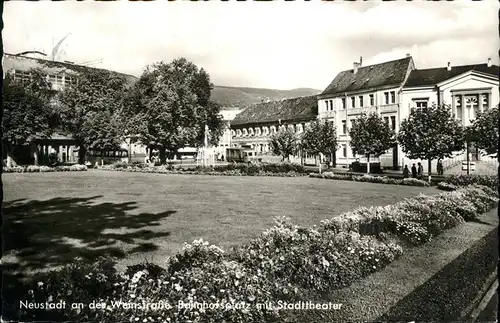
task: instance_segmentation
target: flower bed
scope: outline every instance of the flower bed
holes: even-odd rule
[[[469,175],[453,175],[446,178],[445,182],[456,186],[461,187],[475,184],[487,186],[491,188],[496,190],[499,185],[499,180],[497,175],[478,175],[473,174]]]
[[[417,186],[426,187],[431,185],[428,182],[412,178],[398,179],[388,177],[384,176],[378,176],[366,175],[358,176],[350,174],[335,174],[332,172],[324,172],[323,174],[319,174],[313,173],[309,174],[310,177],[315,178],[319,178],[339,180],[344,180],[375,183],[388,184],[398,185]]]
[[[51,172],[74,171],[86,171],[87,167],[85,165],[75,164],[77,165],[65,166],[57,166],[53,167],[33,165],[25,166],[3,167],[3,173],[23,173],[30,172],[28,173],[37,172]]]
[[[181,167],[163,166],[154,167],[143,165],[116,164],[112,165],[99,166],[98,169],[102,170],[123,171],[150,173],[173,174],[188,174],[203,175],[226,176],[272,176],[287,177],[306,176],[303,166],[295,164],[285,163],[263,163],[261,164],[233,164],[214,166],[203,167],[199,166],[193,169],[185,169]]]
[[[420,195],[386,207],[363,207],[322,222],[319,227],[305,228],[294,225],[286,218],[277,219],[276,225],[254,240],[227,253],[218,247],[199,240],[185,246],[181,252],[168,260],[166,268],[148,264],[132,266],[124,273],[117,273],[108,262],[101,260],[94,264],[73,264],[63,269],[38,278],[39,283],[25,296],[25,301],[42,303],[48,300],[72,302],[104,302],[107,309],[68,309],[56,312],[44,310],[24,312],[23,319],[80,320],[102,322],[114,321],[165,322],[258,322],[281,321],[286,319],[287,311],[280,311],[276,308],[257,306],[266,302],[287,301],[298,301],[308,293],[339,289],[384,267],[402,254],[404,245],[421,245],[445,230],[472,219],[496,206],[498,202],[497,192],[483,186],[474,185],[451,192],[428,196]],[[187,303],[191,301],[207,305],[203,309],[178,307],[179,302]],[[127,307],[113,305],[126,303]],[[136,303],[143,307],[129,306]]]
[[[454,191],[458,189],[459,187],[455,185],[447,183],[448,182],[440,182],[437,184],[437,188],[441,190],[448,191]]]

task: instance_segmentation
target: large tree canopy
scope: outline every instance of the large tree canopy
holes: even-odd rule
[[[85,150],[92,149],[117,149],[123,141],[125,133],[121,118],[120,118],[123,108],[124,99],[126,96],[128,85],[125,78],[122,75],[104,70],[83,70],[78,77],[78,84],[74,86],[68,86],[60,94],[58,98],[58,106],[63,130],[71,134],[80,144]],[[85,154],[80,154],[81,163]]]
[[[362,155],[366,157],[368,162],[367,172],[369,172],[369,166],[370,156],[378,157],[383,154],[395,144],[395,136],[394,132],[386,122],[376,113],[371,113],[369,114],[362,114],[356,119],[352,120],[352,125],[349,134],[351,138],[350,144],[354,153]]]
[[[57,124],[58,119],[51,105],[51,99],[54,93],[41,70],[34,69],[30,71],[31,79],[27,80],[14,79],[10,74],[7,74],[4,80],[3,95],[3,100],[4,108],[2,122],[2,140],[4,148],[7,152],[9,167],[11,163],[11,153],[13,148],[18,145],[23,145],[32,141],[37,138],[48,138]]]
[[[411,111],[409,117],[401,123],[398,139],[403,151],[411,159],[427,159],[428,163],[429,175],[431,172],[431,162],[433,159],[451,157],[453,151],[462,150],[464,145],[464,131],[459,121],[454,119],[451,114],[451,107],[443,105],[439,106],[434,104],[426,109],[415,109]]]
[[[468,127],[467,136],[469,140],[475,142],[476,147],[483,150],[488,154],[498,154],[499,134],[499,110],[498,106],[479,115],[473,122],[469,128]]]
[[[3,96],[4,109],[2,123],[2,139],[7,141],[15,145],[24,144],[29,142],[37,137],[41,138],[45,138],[49,137],[57,120],[49,103],[53,93],[50,89],[50,85],[39,70],[30,70],[32,76],[31,80],[16,80],[8,73],[4,81]]]
[[[273,134],[270,139],[270,147],[272,152],[277,155],[282,156],[283,160],[287,159],[288,161],[289,156],[293,155],[297,152],[298,146],[298,138],[295,133],[290,130],[286,129]]]
[[[319,155],[321,154],[326,155],[335,154],[338,147],[336,129],[334,123],[329,121],[324,121],[316,120],[308,125],[302,135],[301,140],[301,146],[303,150],[309,154],[314,155]],[[321,171],[321,162],[320,164],[320,173]]]
[[[221,106],[209,100],[213,86],[207,72],[181,57],[168,64],[161,62],[148,67],[146,69],[127,100],[131,104],[126,107],[129,118],[128,128],[130,133],[136,134],[142,144],[160,149],[161,159],[163,163],[165,149],[172,153],[176,153],[178,149],[188,146],[198,147],[204,144],[205,128],[207,124],[210,132],[210,144],[216,144],[223,130],[223,121],[220,115]]]

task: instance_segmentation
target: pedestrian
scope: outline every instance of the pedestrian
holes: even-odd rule
[[[409,176],[409,170],[407,165],[406,164],[403,170],[403,176],[404,178],[408,178]]]
[[[417,177],[418,179],[422,179],[423,177],[423,170],[424,172],[422,164],[419,162],[416,164],[418,165],[417,170]]]
[[[417,176],[417,169],[414,163],[413,164],[411,168],[412,176],[412,178],[416,178]]]
[[[439,159],[437,165],[437,169],[438,175],[442,175],[444,174],[443,165],[441,159]]]

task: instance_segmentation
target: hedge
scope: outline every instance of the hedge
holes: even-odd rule
[[[49,299],[53,302],[63,300],[67,302],[106,302],[106,309],[94,310],[86,308],[77,311],[69,308],[61,312],[41,310],[22,313],[22,320],[79,320],[101,322],[115,321],[154,322],[274,322],[287,320],[287,311],[281,311],[276,307],[260,307],[256,305],[279,300],[295,302],[308,293],[335,290],[349,285],[353,282],[381,269],[401,255],[405,246],[425,243],[444,230],[476,218],[497,205],[498,197],[496,192],[486,187],[474,185],[466,188],[431,196],[420,195],[386,207],[363,207],[322,222],[318,227],[307,228],[294,225],[286,218],[276,218],[276,225],[263,233],[257,238],[226,253],[218,247],[201,240],[185,245],[181,252],[168,259],[165,269],[148,263],[133,266],[123,273],[116,272],[108,261],[101,259],[95,264],[74,263],[60,271],[54,271],[39,277],[24,297],[27,301],[41,303]],[[209,307],[189,309],[178,307],[179,302],[191,302]],[[118,299],[129,307],[113,307]]]
[[[498,189],[499,184],[499,180],[497,175],[481,175],[471,174],[469,175],[453,175],[446,178],[445,183],[455,185],[453,186],[462,187],[475,184],[487,186],[493,189]]]
[[[3,173],[23,173],[30,172],[28,173],[37,172],[53,172],[76,171],[87,171],[87,167],[85,165],[75,164],[77,165],[66,166],[68,165],[51,167],[47,166],[43,166],[33,165],[25,166],[3,167]]]
[[[173,174],[184,174],[207,175],[230,176],[278,176],[285,177],[306,176],[307,174],[303,166],[302,165],[287,163],[271,163],[249,164],[234,164],[211,166],[198,166],[193,169],[185,169],[181,167],[177,167],[162,165],[164,166],[153,167],[143,164],[141,165],[119,164],[100,166],[96,169],[105,170],[150,173]]]
[[[332,172],[325,172],[321,174],[312,173],[308,175],[313,178],[318,178],[340,180],[344,180],[375,183],[388,184],[398,185],[417,186],[424,187],[431,185],[426,181],[421,180],[413,178],[396,179],[385,176],[374,176],[365,174],[365,175],[339,174],[335,174]]]

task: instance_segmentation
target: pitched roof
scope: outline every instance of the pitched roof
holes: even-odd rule
[[[316,119],[318,111],[317,104],[317,96],[307,96],[305,97],[300,97],[256,104],[250,106],[238,114],[231,123],[231,125],[236,125],[251,124],[269,122],[275,122],[279,120],[285,121],[300,120],[307,120]]]
[[[392,85],[399,85],[403,83],[406,77],[409,66],[412,64],[412,57],[405,57],[405,58],[373,65],[359,67],[356,73],[351,69],[340,72],[325,90],[319,96],[340,94],[341,93]]]
[[[472,65],[452,66],[450,71],[448,71],[447,67],[424,69],[416,69],[411,72],[406,82],[404,87],[427,86],[434,85],[446,80],[467,72],[470,71],[476,71],[496,76],[498,77],[499,73],[499,66],[493,65],[489,67],[485,64],[481,64],[477,65]]]

